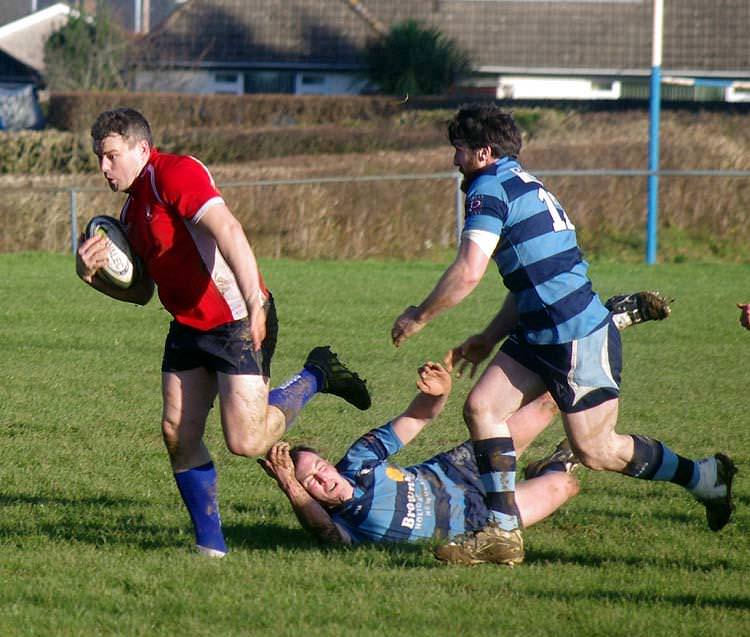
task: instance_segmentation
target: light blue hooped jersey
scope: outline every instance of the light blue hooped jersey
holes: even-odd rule
[[[450,538],[462,533],[482,528],[487,522],[489,514],[485,501],[485,491],[480,478],[471,443],[467,442],[417,465],[404,467],[388,462],[388,458],[404,446],[393,431],[391,422],[359,437],[335,467],[355,487],[352,499],[330,511],[332,519],[348,533],[353,543],[368,542],[398,542]]]
[[[537,178],[526,172],[515,159],[504,157],[482,170],[469,184],[466,192],[464,233],[478,231],[486,237],[490,232],[498,238],[492,257],[496,263],[505,285],[515,298],[519,313],[519,327],[527,340],[534,344],[554,344],[570,342],[588,335],[604,323],[609,313],[593,290],[587,274],[588,266],[577,244],[575,229],[562,206]]]

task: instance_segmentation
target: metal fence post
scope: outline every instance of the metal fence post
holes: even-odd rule
[[[659,151],[659,127],[661,92],[661,73],[663,38],[663,0],[653,0],[653,28],[652,65],[650,85],[650,108],[649,149],[648,165],[649,173],[647,185],[647,210],[646,263],[652,265],[656,263],[657,251],[658,227]]]
[[[77,192],[75,188],[71,188],[70,193],[70,216],[71,238],[71,250],[74,257],[76,253],[78,235],[77,220]]]

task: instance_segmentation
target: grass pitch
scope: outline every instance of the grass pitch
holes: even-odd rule
[[[750,300],[750,267],[686,264],[653,267],[595,263],[591,273],[600,295],[655,288],[677,299],[668,321],[638,326],[624,333],[623,393],[619,431],[653,435],[687,456],[698,457],[720,450],[730,453],[741,468],[735,483],[736,517],[723,532],[708,531],[702,508],[677,487],[581,471],[582,493],[555,516],[526,531],[527,560],[519,569],[447,567],[436,562],[425,545],[326,550],[300,530],[285,498],[253,461],[232,456],[223,447],[216,415],[212,414],[206,436],[219,470],[220,496],[230,555],[219,562],[191,554],[192,534],[160,440],[159,362],[169,316],[154,301],[144,309],[112,301],[83,286],[75,277],[72,256],[33,254],[0,255],[0,609],[0,635],[522,635],[738,635],[750,633],[749,406],[747,368],[750,334],[738,326],[735,302]],[[277,384],[298,369],[310,347],[327,343],[370,382],[375,404],[364,414],[331,396],[318,396],[303,413],[289,439],[316,445],[335,459],[359,434],[398,413],[414,394],[414,370],[423,359],[439,359],[446,349],[482,326],[502,299],[502,282],[490,272],[474,295],[396,351],[388,341],[391,322],[406,305],[421,300],[444,268],[430,263],[300,262],[280,260],[261,264],[278,301],[282,333],[272,375]],[[467,437],[459,414],[469,383],[458,380],[445,413],[397,458],[403,464],[418,461]],[[546,452],[563,434],[555,422],[520,462]]]

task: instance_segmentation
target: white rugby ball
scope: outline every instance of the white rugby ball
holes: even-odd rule
[[[131,287],[137,279],[137,269],[136,258],[132,251],[124,228],[119,221],[109,216],[100,215],[92,218],[86,226],[85,235],[86,239],[99,235],[105,236],[109,250],[108,263],[97,273],[116,286],[125,289]]]

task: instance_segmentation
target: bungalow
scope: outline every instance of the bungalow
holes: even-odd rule
[[[143,40],[143,53],[135,88],[139,90],[171,90],[211,93],[283,92],[301,94],[357,93],[369,89],[364,73],[363,53],[368,43],[399,22],[412,18],[437,29],[460,44],[472,57],[473,75],[460,89],[508,99],[547,98],[619,99],[647,97],[651,60],[653,0],[279,0],[187,0]],[[744,99],[750,74],[750,3],[745,0],[681,0],[665,4],[663,69],[665,99]]]
[[[50,34],[65,24],[71,11],[70,7],[63,3],[48,4],[46,7],[0,25],[0,128],[5,129],[37,128],[42,125],[43,120],[36,93],[37,89],[43,85],[44,63],[44,43]],[[23,8],[9,1],[3,8],[2,20],[17,15],[14,11]]]

